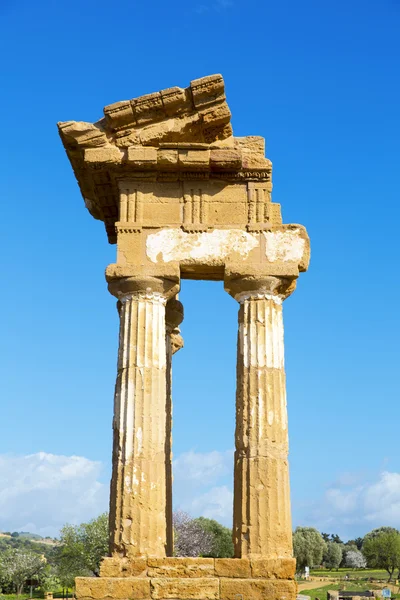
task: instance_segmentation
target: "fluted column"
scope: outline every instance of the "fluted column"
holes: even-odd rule
[[[165,311],[168,295],[164,280],[155,278],[143,281],[109,285],[110,291],[119,297],[120,305],[120,326],[118,372],[116,384],[113,428],[114,432],[110,511],[110,553],[115,556],[147,556],[162,557],[166,555],[167,541],[166,509],[167,501],[166,495],[167,401],[167,361]]]
[[[286,558],[292,556],[292,537],[288,458],[288,433],[284,363],[284,347],[282,309],[282,301],[294,288],[293,282],[274,277],[268,277],[259,281],[255,280],[239,279],[227,286],[229,292],[240,302],[239,318],[237,370],[237,384],[234,483],[234,528],[233,532],[236,557]]]
[[[173,548],[174,544],[173,535],[173,509],[172,486],[173,482],[172,469],[172,363],[172,358],[173,354],[183,347],[183,340],[180,334],[179,326],[183,319],[183,305],[175,297],[167,303],[166,312],[166,395],[166,487],[166,552],[167,556],[173,556]]]

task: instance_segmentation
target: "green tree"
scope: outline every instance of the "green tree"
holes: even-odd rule
[[[42,572],[40,576],[40,586],[44,592],[54,592],[59,588],[60,582],[57,576],[57,572],[56,568],[50,565],[46,565]]]
[[[365,535],[363,539],[363,543],[369,539],[372,538],[376,537],[383,533],[400,533],[398,532],[400,531],[395,528],[387,526],[382,526],[384,527],[377,528],[372,530]]]
[[[363,542],[363,538],[359,537],[352,540],[348,540],[350,541],[346,542],[346,546],[354,546],[358,549],[356,550],[361,550],[361,549]]]
[[[28,579],[39,578],[44,570],[46,565],[45,559],[32,552],[10,548],[0,553],[0,576],[3,582],[10,582],[14,587],[18,597],[22,592],[25,584]]]
[[[341,545],[333,541],[328,541],[326,544],[326,548],[323,554],[323,562],[325,567],[329,569],[338,569],[342,560],[343,552]]]
[[[302,571],[306,566],[313,567],[321,565],[324,551],[326,547],[326,543],[320,533],[315,528],[307,527],[297,527],[294,533],[293,538],[294,555],[297,561],[297,572]]]
[[[216,558],[233,558],[234,554],[234,549],[232,537],[232,530],[222,525],[215,520],[203,517],[200,517],[194,520],[201,526],[201,528],[205,531],[210,533],[213,538],[213,544],[212,551],[205,556]]]
[[[80,576],[91,575],[90,571],[85,571],[85,569],[79,568],[76,564],[70,567],[67,561],[63,558],[56,566],[56,575],[61,587],[64,589],[74,588],[75,584],[75,577]]]
[[[177,556],[194,557],[201,556],[208,556],[213,547],[213,538],[212,534],[204,529],[198,522],[185,512],[181,511],[177,511],[173,513],[174,536],[174,554]]]
[[[388,581],[391,581],[395,569],[399,567],[400,563],[400,534],[395,530],[391,531],[381,532],[375,535],[365,536],[362,551],[370,567],[385,569],[388,573],[389,577]]]
[[[95,575],[99,575],[100,565],[101,559],[108,554],[108,513],[103,514],[87,523],[83,523],[77,526],[69,525],[65,525],[61,531],[60,546],[58,550],[56,561],[58,566],[57,573],[59,579],[66,583],[65,587],[70,587],[67,583],[73,581],[76,576],[86,575],[90,573]]]
[[[337,544],[343,544],[342,540],[341,540],[339,535],[337,534],[331,534],[331,541],[332,541]]]

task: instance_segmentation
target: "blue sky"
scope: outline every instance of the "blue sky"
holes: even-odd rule
[[[0,529],[28,529],[54,535],[65,521],[76,522],[95,516],[107,506],[111,448],[111,426],[118,326],[114,298],[107,293],[103,269],[115,259],[115,247],[108,245],[103,227],[87,213],[56,130],[57,120],[98,120],[106,104],[176,85],[186,87],[191,79],[214,73],[223,73],[235,135],[263,135],[274,167],[274,202],[281,202],[284,222],[304,223],[311,237],[312,257],[309,272],[301,276],[297,290],[284,307],[290,437],[293,522],[352,537],[380,525],[400,526],[399,367],[399,208],[400,4],[398,0],[302,1],[221,0],[162,1],[44,0],[37,2],[2,0],[0,5],[1,105],[1,209],[2,275],[0,357],[2,399],[0,449]],[[186,345],[174,360],[174,439],[176,507],[231,523],[237,304],[218,283],[183,282],[181,297],[187,314],[182,329]]]

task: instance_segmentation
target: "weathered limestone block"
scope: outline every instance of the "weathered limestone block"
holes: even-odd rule
[[[232,559],[224,558],[215,559],[215,570],[216,576],[220,577],[241,578],[247,578],[251,577],[251,570],[250,563],[249,559],[243,558]]]
[[[128,161],[136,162],[139,165],[145,167],[150,167],[157,164],[157,149],[152,147],[134,146],[128,147]]]
[[[222,578],[220,584],[220,600],[238,600],[238,596],[242,596],[244,600],[295,600],[297,592],[297,584],[295,581],[255,579],[228,579]]]
[[[253,578],[278,579],[286,579],[290,580],[295,578],[296,564],[296,560],[293,558],[280,558],[278,559],[251,559],[251,574]]]
[[[157,578],[162,577],[169,577],[171,578],[178,577],[189,578],[187,577],[198,578],[209,578],[215,576],[214,565],[214,559],[210,558],[204,558],[178,557],[173,558],[166,558],[162,559],[150,558],[148,560],[148,576]]]
[[[78,577],[76,580],[76,594],[77,598],[90,598],[94,600],[100,600],[106,598],[111,598],[114,600],[149,600],[150,596],[150,579],[142,578],[92,577]]]
[[[145,245],[142,253],[140,247],[128,245],[128,238],[121,238],[120,251],[127,260],[142,260],[143,253],[149,265],[178,264],[186,272],[188,268],[222,267],[226,266],[226,270],[249,271],[252,267],[257,277],[267,265],[268,274],[294,278],[298,277],[299,272],[307,268],[309,260],[309,245],[306,233],[303,227],[281,226],[271,231],[259,231],[259,226],[255,225],[255,231],[245,230],[237,226],[230,228],[215,227],[211,230],[201,231],[202,219],[195,223],[192,218],[186,218],[186,209],[192,217],[194,207],[200,215],[203,209],[204,195],[187,194],[183,208],[185,224],[183,228],[171,227],[154,232],[150,230],[146,235]],[[232,213],[237,207],[236,203],[232,203],[230,217],[232,221],[235,217]],[[209,210],[206,205],[204,212]],[[130,259],[130,255],[136,258]]]
[[[167,600],[171,599],[186,600],[217,600],[219,597],[219,580],[216,578],[173,578],[163,577],[161,578],[155,578],[151,579],[151,597],[155,600]]]
[[[147,563],[145,558],[138,558],[134,559],[132,558],[113,556],[115,557],[105,557],[102,561],[100,567],[100,577],[132,577],[147,576]]]

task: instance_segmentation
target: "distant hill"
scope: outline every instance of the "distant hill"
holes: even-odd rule
[[[42,536],[28,532],[4,532],[0,534],[0,551],[9,547],[34,550],[34,552],[43,554],[47,556],[49,552],[53,552],[55,548],[60,543],[51,538],[43,538]]]
[[[33,533],[21,531],[19,532],[12,532],[14,533],[6,532],[0,532],[0,537],[7,538],[12,538],[17,539],[17,538],[30,540],[35,541],[40,541],[44,543],[55,542],[54,538],[39,536],[41,535]]]
[[[28,532],[17,532],[19,533],[19,537],[22,538],[33,540],[42,540],[45,539],[41,536],[40,535]]]

